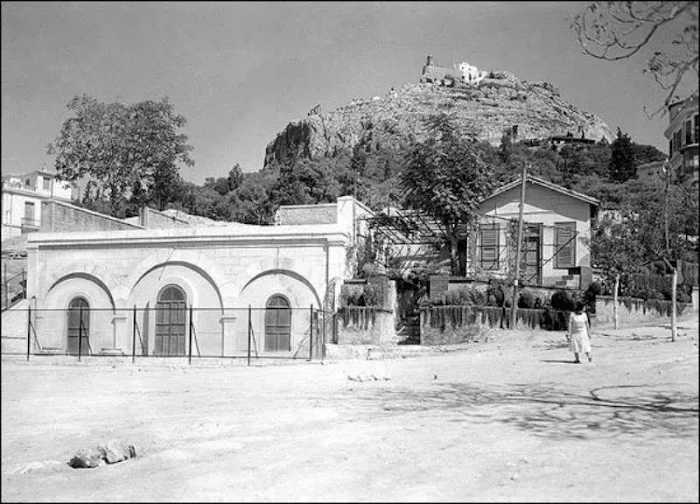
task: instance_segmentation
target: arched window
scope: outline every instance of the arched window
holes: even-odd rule
[[[170,356],[175,355],[183,357],[186,353],[186,296],[183,290],[175,285],[169,285],[161,290],[156,303],[156,320],[154,350],[154,355]]]
[[[85,298],[81,297],[75,297],[69,304],[67,316],[67,354],[79,354],[77,353],[87,354],[91,353],[89,341],[89,321],[90,309],[89,304]]]
[[[288,301],[283,295],[275,295],[268,299],[266,306],[265,319],[265,351],[287,351],[291,350],[291,309]]]

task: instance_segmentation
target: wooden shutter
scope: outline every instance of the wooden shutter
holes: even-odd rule
[[[576,224],[575,222],[555,223],[555,268],[569,268],[575,266]]]
[[[494,223],[492,224],[482,224],[480,228],[481,234],[481,267],[488,270],[499,270],[499,243],[500,227],[498,223]]]

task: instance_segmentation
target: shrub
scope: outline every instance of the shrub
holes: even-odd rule
[[[458,304],[468,306],[483,306],[486,304],[487,298],[485,293],[474,287],[461,287],[458,291],[459,300]]]
[[[468,287],[463,287],[458,290],[459,300],[459,304],[464,305],[471,305],[472,303],[472,298],[471,289]]]
[[[583,295],[583,300],[586,305],[588,312],[595,313],[596,309],[596,298],[602,291],[602,287],[598,282],[594,282],[587,288]]]
[[[487,299],[486,293],[476,288],[471,288],[470,292],[472,304],[474,306],[485,306]]]
[[[341,306],[359,306],[363,292],[358,289],[351,289],[344,286],[341,292]]]
[[[362,266],[362,271],[363,275],[365,278],[372,275],[377,273],[378,269],[378,268],[375,264],[371,263],[367,263]]]
[[[368,284],[364,286],[363,292],[361,296],[361,301],[364,306],[375,306],[379,305],[381,290],[372,284]]]
[[[546,330],[560,331],[568,329],[568,315],[564,312],[550,308],[546,308],[541,320],[541,327]]]
[[[505,283],[503,280],[492,280],[489,284],[487,291],[487,295],[491,301],[492,298],[493,303],[489,303],[490,305],[499,306],[505,306],[507,301],[507,291]]]
[[[678,289],[677,294],[677,303],[682,303],[691,304],[692,302],[692,297],[689,295],[684,291],[680,289]]]
[[[601,295],[603,292],[603,288],[601,283],[597,281],[595,281],[590,284],[585,292],[589,293],[594,296]]]
[[[518,304],[518,308],[524,308],[528,309],[530,308],[534,308],[535,304],[535,300],[536,298],[534,294],[529,290],[524,290],[519,293]]]
[[[569,311],[573,311],[575,307],[575,301],[569,292],[562,290],[558,290],[552,295],[551,302],[551,306],[554,310]]]
[[[449,305],[457,305],[461,304],[459,291],[453,290],[452,291],[448,291],[445,293],[444,300],[444,304]]]
[[[429,299],[430,305],[435,306],[440,306],[445,304],[445,298],[444,294],[440,294],[438,295],[432,295]]]
[[[430,307],[431,303],[430,299],[427,295],[423,294],[418,300],[418,305],[422,308],[426,308]]]

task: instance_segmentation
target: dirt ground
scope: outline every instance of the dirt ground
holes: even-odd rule
[[[592,337],[594,363],[573,364],[561,332],[498,332],[485,341],[454,347],[438,355],[381,360],[246,367],[242,365],[197,366],[154,364],[51,364],[36,358],[29,363],[16,358],[2,358],[2,501],[658,501],[699,501],[698,327],[697,314],[681,318],[679,340],[671,344],[669,324],[616,330],[596,328]],[[91,446],[113,438],[136,445],[138,458],[92,469],[71,469],[65,464],[78,448]]]

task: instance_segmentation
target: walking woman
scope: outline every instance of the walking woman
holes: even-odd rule
[[[575,311],[570,314],[568,322],[568,327],[567,340],[569,343],[569,349],[574,353],[575,363],[580,363],[579,354],[585,353],[589,361],[592,361],[590,338],[590,329],[588,317],[584,311],[584,303],[579,301],[576,305]]]

